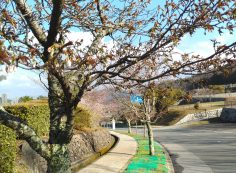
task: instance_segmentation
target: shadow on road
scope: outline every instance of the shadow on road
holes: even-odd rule
[[[174,168],[175,173],[182,173],[184,169],[184,167],[182,167],[182,166],[178,164],[177,159],[179,157],[178,154],[173,154],[166,148],[165,148],[169,154],[171,158]]]

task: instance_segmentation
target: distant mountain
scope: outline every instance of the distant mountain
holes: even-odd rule
[[[174,80],[164,81],[161,85],[177,87],[182,88],[186,90],[191,90],[199,88],[203,88],[208,86],[211,85],[221,85],[236,84],[236,63],[233,68],[233,66],[229,67],[226,67],[220,71],[214,73],[204,74],[200,74],[196,75],[183,79]]]

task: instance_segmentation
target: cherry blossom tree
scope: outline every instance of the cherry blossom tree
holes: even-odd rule
[[[183,92],[180,90],[168,87],[162,88],[164,87],[157,86],[153,83],[151,83],[143,88],[142,87],[143,99],[143,105],[142,110],[143,108],[144,119],[147,129],[148,133],[149,145],[149,152],[150,156],[155,154],[154,143],[153,132],[152,128],[151,123],[152,122],[157,120],[157,118],[161,117],[164,112],[167,111],[168,106],[169,106],[177,101],[182,97],[184,96]]]
[[[207,57],[187,54],[183,54],[180,60],[175,60],[173,52],[175,48],[186,34],[193,34],[199,29],[204,29],[207,33],[216,30],[221,33],[228,29],[231,33],[235,27],[236,10],[234,0],[192,0],[180,1],[167,0],[159,4],[150,0],[119,0],[115,1],[101,0],[40,0],[0,0],[0,40],[0,61],[5,64],[7,72],[13,72],[17,68],[22,68],[28,70],[37,70],[46,74],[50,112],[50,132],[48,141],[41,139],[32,128],[19,118],[4,111],[0,111],[0,122],[16,131],[20,139],[27,141],[36,152],[47,160],[48,168],[47,173],[71,173],[68,145],[73,135],[74,112],[85,91],[93,89],[101,84],[110,84],[130,87],[134,85],[172,75],[174,76],[180,73],[188,73],[197,70],[202,71],[207,68],[213,69],[230,62],[230,58],[234,56],[236,42],[224,46],[214,41],[215,52]],[[72,40],[81,33],[89,37],[84,39],[80,38]]]
[[[132,133],[132,129],[131,125],[132,121],[137,120],[135,121],[140,120],[140,114],[138,112],[138,105],[132,103],[130,100],[129,96],[130,94],[123,92],[124,93],[122,97],[117,94],[118,93],[123,93],[120,91],[116,91],[116,93],[113,93],[114,102],[117,108],[116,109],[116,119],[122,119],[126,121],[128,126],[128,133]]]

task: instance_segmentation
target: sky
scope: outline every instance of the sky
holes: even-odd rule
[[[38,74],[33,72],[20,69],[17,69],[17,71],[12,73],[6,73],[3,66],[0,66],[0,75],[6,75],[6,80],[0,81],[0,94],[7,94],[8,98],[14,100],[26,95],[31,96],[35,98],[40,95],[47,96],[47,90],[43,86],[39,84],[39,79]],[[227,32],[220,36],[215,32],[209,33],[208,32],[206,36],[202,30],[196,32],[193,36],[187,35],[183,37],[180,45],[175,49],[183,53],[195,53],[199,54],[203,56],[207,56],[213,53],[213,48],[212,43],[209,39],[216,39],[223,44],[229,44],[235,41],[236,36],[236,32],[235,30],[233,36]],[[92,42],[88,40],[92,38],[86,33],[80,33],[80,34],[73,32],[69,38],[72,41],[76,41],[76,37],[82,38],[85,42],[88,39],[87,43]]]
[[[17,69],[17,71],[13,73],[10,73],[8,74],[2,71],[0,73],[6,75],[7,80],[0,81],[0,97],[3,93],[8,95],[6,96],[10,99],[15,100],[22,96],[29,95],[27,96],[37,97],[40,95],[42,95],[47,96],[47,92],[45,88],[41,85],[34,81],[39,81],[38,75],[32,72],[26,71],[21,69]]]
[[[45,88],[41,85],[34,81],[39,81],[39,78],[37,74],[33,72],[20,69],[19,70],[18,68],[16,72],[10,73],[8,74],[4,72],[3,68],[1,72],[0,70],[0,75],[2,74],[6,75],[7,79],[2,81],[0,81],[0,95],[4,93],[8,95],[8,98],[13,99],[13,100],[18,98],[22,96],[28,95],[34,97],[41,95],[47,96],[47,92]],[[188,35],[184,37],[181,41],[181,44],[176,48],[182,52],[188,52],[199,53],[200,55],[207,56],[213,53],[213,49],[212,44],[209,40],[215,38],[220,41],[224,44],[228,44],[232,42],[233,42],[234,38],[236,38],[236,31],[232,36],[228,33],[222,34],[223,35],[218,37],[216,33],[212,33],[205,35],[200,31],[195,34],[191,37]],[[74,37],[75,33],[74,32],[71,38],[75,39]],[[85,33],[84,35],[85,39],[88,37]],[[83,34],[80,34],[80,39],[81,37]]]

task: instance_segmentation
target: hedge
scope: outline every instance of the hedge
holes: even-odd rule
[[[27,122],[29,126],[31,126],[36,132],[40,137],[47,136],[48,136],[49,128],[49,115],[50,113],[48,105],[44,104],[40,105],[22,105],[10,106],[4,107],[6,111],[10,113],[19,117]]]
[[[40,137],[44,137],[49,135],[49,119],[50,111],[47,102],[30,102],[26,104],[21,104],[12,106],[8,106],[4,107],[6,111],[12,114],[17,116],[26,121],[28,125],[32,127]],[[10,129],[0,124],[0,173],[10,173],[14,172],[14,161],[16,157],[16,136],[14,132]],[[98,123],[98,118],[99,116],[93,113],[88,109],[84,106],[79,106],[75,112],[75,128],[79,130],[86,128],[93,128],[97,127]]]
[[[14,169],[14,163],[16,156],[16,148],[17,150],[16,141],[16,136],[14,132],[10,129],[2,125],[0,125],[0,172],[3,173],[12,173]]]
[[[24,105],[8,106],[4,107],[6,111],[14,115],[18,116],[27,122],[36,132],[39,136],[44,137],[42,136],[47,136],[49,131],[49,110],[48,105],[44,104],[45,105],[39,105],[35,106],[31,105]],[[14,131],[2,125],[0,125],[0,172],[3,173],[13,173],[14,171],[15,161],[17,153],[16,136]]]

